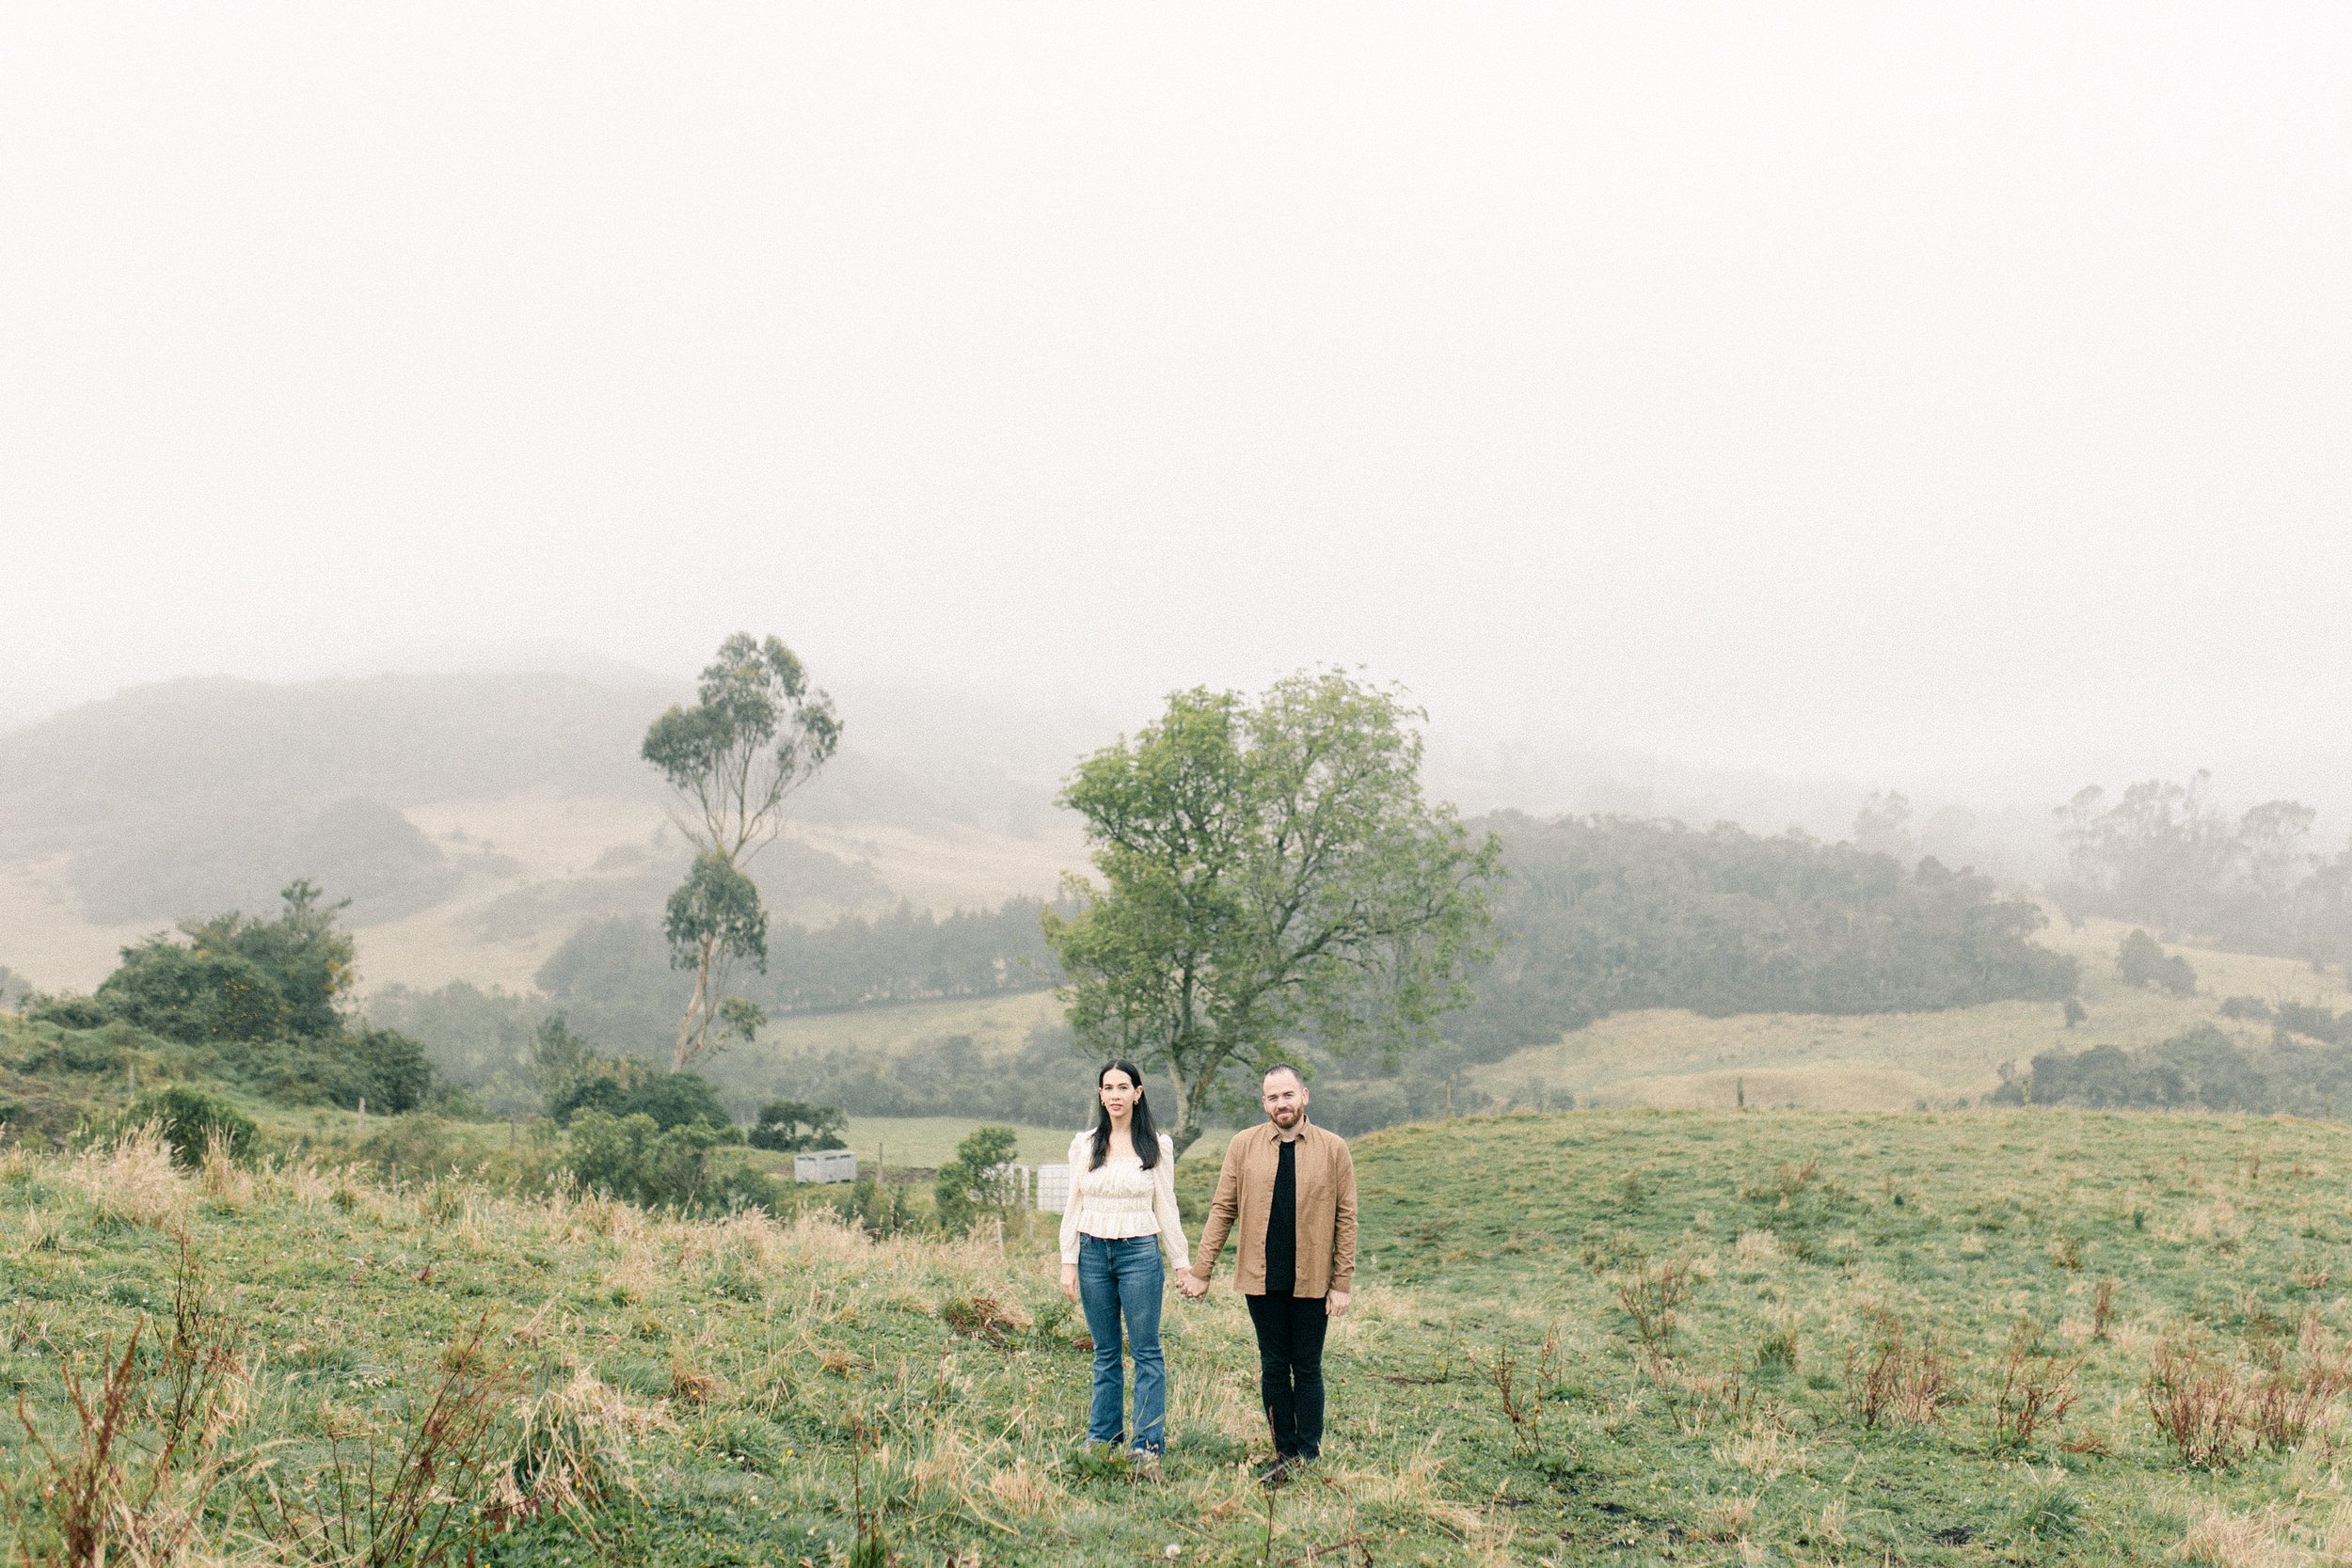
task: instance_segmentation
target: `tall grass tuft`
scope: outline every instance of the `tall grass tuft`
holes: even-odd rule
[[[2081,1358],[2064,1358],[2052,1354],[2044,1344],[2040,1324],[2030,1319],[2020,1319],[2013,1329],[2002,1362],[1994,1405],[1995,1438],[2000,1447],[2020,1450],[2030,1449],[2042,1432],[2061,1425],[2077,1401],[2076,1380],[2083,1364]]]
[[[2149,1372],[2142,1388],[2144,1403],[2161,1437],[2172,1448],[2180,1463],[2192,1468],[2220,1469],[2240,1457],[2250,1438],[2250,1406],[2246,1389],[2231,1366],[2212,1354],[2189,1334],[2161,1338],[2152,1352]]]
[[[257,1529],[281,1557],[325,1568],[427,1568],[470,1558],[474,1547],[498,1527],[494,1463],[501,1416],[515,1385],[511,1369],[488,1352],[485,1323],[480,1323],[445,1348],[432,1390],[395,1424],[362,1416],[331,1432],[329,1455],[321,1472],[289,1491],[269,1475],[246,1489]]]
[[[180,1562],[203,1553],[208,1545],[207,1504],[247,1461],[234,1454],[228,1440],[251,1406],[252,1380],[236,1326],[220,1317],[184,1233],[179,1239],[172,1323],[167,1333],[145,1319],[135,1324],[117,1354],[110,1336],[94,1373],[71,1353],[61,1362],[70,1421],[64,1437],[54,1441],[35,1421],[21,1392],[16,1409],[32,1460],[13,1479],[0,1476],[0,1501],[31,1560],[82,1568]],[[157,1352],[142,1357],[142,1339],[157,1340]]]
[[[1645,1353],[1655,1360],[1667,1354],[1677,1325],[1676,1310],[1690,1297],[1692,1267],[1687,1259],[1655,1264],[1647,1259],[1638,1260],[1632,1273],[1618,1279],[1615,1291],[1619,1305],[1631,1320],[1637,1337]]]
[[[1872,1314],[1869,1334],[1848,1350],[1843,1366],[1850,1407],[1867,1430],[1895,1421],[1923,1426],[1931,1423],[1956,1394],[1949,1360],[1933,1341],[1912,1343],[1899,1316],[1883,1308]]]

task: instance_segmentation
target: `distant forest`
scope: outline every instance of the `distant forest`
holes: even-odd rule
[[[1619,1011],[1676,1006],[1713,1016],[1766,1011],[1845,1014],[1948,1008],[2007,999],[2064,999],[2076,990],[2076,963],[2028,940],[2045,919],[2032,902],[2006,895],[1988,879],[1923,859],[1910,868],[1891,857],[1795,834],[1761,837],[1726,824],[1701,831],[1670,821],[1572,816],[1548,821],[1504,812],[1474,823],[1502,836],[1509,876],[1495,895],[1502,942],[1497,957],[1470,981],[1478,1000],[1446,1029],[1475,1059],[1491,1060]]]
[[[534,976],[538,995],[519,996],[458,981],[433,990],[398,985],[382,988],[367,1003],[370,1019],[426,1040],[439,1070],[462,1081],[487,1085],[498,1072],[517,1073],[541,1020],[560,1011],[579,1035],[607,1051],[649,1053],[675,1033],[691,977],[673,968],[661,932],[649,918],[613,917],[585,923],[550,956]],[[1059,974],[1041,932],[1041,900],[1015,897],[993,911],[961,911],[942,917],[906,906],[872,920],[849,916],[826,926],[770,925],[766,973],[746,968],[728,987],[772,1016],[867,1005],[969,998],[1038,990],[1058,983]]]
[[[2087,787],[2058,810],[2059,839],[2068,855],[2069,876],[2048,891],[2071,913],[2101,915],[2151,926],[2169,940],[2193,937],[2233,950],[2296,958],[2317,964],[2352,964],[2352,846],[2331,856],[2309,847],[2317,812],[2293,800],[2263,802],[2233,817],[2214,805],[2208,774],[2200,771],[2185,784],[2156,779],[2133,784],[2112,800],[2099,786]]]

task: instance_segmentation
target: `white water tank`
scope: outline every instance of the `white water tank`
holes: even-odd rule
[[[1035,1202],[1038,1211],[1060,1214],[1067,1208],[1071,1186],[1072,1166],[1066,1163],[1040,1164],[1035,1170]]]
[[[794,1161],[795,1180],[802,1183],[830,1183],[853,1182],[857,1179],[856,1157],[850,1149],[830,1149],[812,1152],[796,1153]]]

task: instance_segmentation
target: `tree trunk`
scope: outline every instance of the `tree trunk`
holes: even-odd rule
[[[682,1017],[678,1036],[675,1045],[671,1071],[679,1071],[704,1046],[710,1016],[716,1010],[709,994],[717,953],[717,940],[707,938],[702,942],[694,988]]]

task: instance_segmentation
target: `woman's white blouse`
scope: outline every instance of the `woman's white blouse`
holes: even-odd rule
[[[1090,1132],[1076,1135],[1068,1155],[1072,1172],[1071,1190],[1060,1230],[1061,1260],[1073,1265],[1078,1259],[1082,1234],[1116,1241],[1157,1234],[1170,1265],[1181,1272],[1189,1268],[1188,1249],[1174,1194],[1173,1177],[1176,1159],[1171,1138],[1159,1134],[1160,1157],[1154,1167],[1147,1171],[1135,1155],[1110,1155],[1099,1168],[1092,1168],[1093,1136]]]

